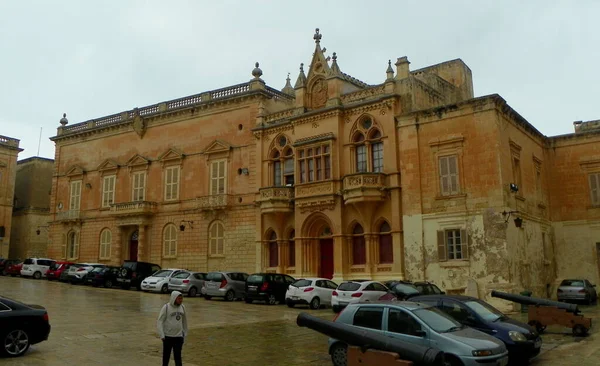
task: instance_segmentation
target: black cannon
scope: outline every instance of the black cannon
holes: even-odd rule
[[[555,308],[566,310],[575,314],[579,313],[579,310],[576,304],[571,304],[563,303],[545,299],[528,297],[526,296],[512,294],[500,292],[494,290],[491,292],[491,296],[507,300],[526,305],[538,306],[542,306],[557,307]]]
[[[301,327],[306,327],[314,330],[352,346],[360,347],[363,351],[369,349],[391,352],[399,355],[401,359],[412,362],[416,365],[429,366],[444,365],[444,353],[437,349],[409,343],[396,339],[384,336],[368,330],[340,323],[331,322],[302,312],[297,316],[297,325]]]

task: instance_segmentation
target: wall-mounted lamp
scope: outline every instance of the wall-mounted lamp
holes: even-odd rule
[[[85,184],[86,188],[91,189],[92,187],[91,183],[87,183]]]
[[[510,183],[509,187],[511,192],[513,193],[517,193],[519,190],[519,189],[518,185],[514,183]]]
[[[189,224],[190,228],[194,229],[193,228],[192,223],[193,225],[193,221],[183,220],[182,220],[179,227],[180,231],[184,232],[186,227],[185,225],[186,223]]]
[[[247,168],[242,168],[242,174],[247,175],[249,175],[249,169]]]
[[[39,235],[41,234],[41,230],[42,228],[46,230],[47,233],[49,230],[49,226],[38,226],[37,231],[36,229],[36,234]]]
[[[506,217],[505,222],[506,224],[510,218],[511,214],[516,213],[518,213],[518,211],[503,211],[502,213],[503,217]],[[515,225],[517,228],[521,228],[523,223],[523,222],[522,218],[518,217],[517,216],[514,220]]]
[[[518,228],[521,228],[523,223],[523,220],[519,217],[518,217],[514,219],[515,226]]]

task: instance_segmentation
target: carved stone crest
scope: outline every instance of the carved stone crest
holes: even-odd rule
[[[319,108],[325,106],[328,98],[328,89],[327,82],[323,79],[319,79],[321,80],[316,81],[312,88],[311,92],[312,96],[311,100],[312,108]]]
[[[134,131],[142,138],[146,131],[146,124],[143,118],[140,116],[138,108],[135,108],[134,110],[133,127]]]

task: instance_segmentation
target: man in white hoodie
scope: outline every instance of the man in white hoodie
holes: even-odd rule
[[[188,332],[187,319],[185,308],[182,304],[183,300],[182,294],[177,291],[172,291],[169,303],[165,304],[162,308],[158,316],[157,325],[159,336],[163,342],[163,366],[168,366],[171,354],[171,350],[173,350],[176,366],[182,366],[181,351],[186,336]]]

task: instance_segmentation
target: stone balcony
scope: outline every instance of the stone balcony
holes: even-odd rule
[[[344,203],[348,204],[364,202],[377,202],[384,201],[386,196],[386,175],[381,173],[358,173],[356,174],[348,175],[344,176],[343,183],[343,195]]]
[[[267,187],[259,189],[260,195],[258,202],[261,209],[261,213],[288,213],[293,211],[294,207],[294,187]]]
[[[158,206],[157,202],[141,201],[135,201],[137,202],[132,202],[116,203],[111,205],[110,210],[111,215],[118,216],[144,216],[153,215],[157,212]]]
[[[65,211],[60,211],[56,212],[56,221],[63,222],[75,222],[81,220],[81,214],[80,210],[67,210]]]
[[[219,210],[223,210],[229,207],[233,204],[233,196],[226,194],[220,194],[218,195],[213,195],[198,197],[197,200],[197,206],[199,210],[206,211]]]

